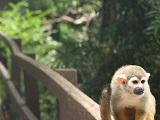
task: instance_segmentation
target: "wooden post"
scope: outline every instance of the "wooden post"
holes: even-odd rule
[[[13,38],[14,41],[21,51],[22,48],[22,46],[21,39],[19,38]]]
[[[27,105],[35,115],[39,120],[40,118],[40,113],[39,100],[38,87],[38,83],[36,79],[32,76],[27,73],[27,71],[24,71],[24,78],[25,82],[24,80],[25,85],[25,89],[26,103]],[[30,54],[32,53],[28,54],[27,55],[33,58],[35,58],[35,54]]]
[[[13,53],[11,55],[11,79],[13,82],[18,92],[21,93],[21,75],[22,71],[21,66],[19,66],[17,62]],[[10,97],[12,96],[8,94],[10,93],[7,93],[7,101],[9,104],[9,109],[11,113],[13,112],[14,113],[15,112],[13,106],[11,105],[12,101]],[[13,38],[12,40],[14,40],[18,47],[21,49],[21,40],[17,38]],[[18,115],[17,117],[19,117]]]
[[[57,112],[58,110],[57,114],[58,113],[57,117],[58,115],[58,120],[72,120],[72,115],[73,115],[71,111],[69,111],[69,109],[65,107],[63,100],[66,100],[64,99],[57,99]],[[57,72],[67,79],[67,80],[77,87],[78,87],[77,76],[77,71],[74,69],[57,69],[56,72]]]
[[[2,10],[6,8],[7,8],[8,4],[8,0],[0,0],[0,10]]]
[[[0,53],[0,60],[5,66],[6,67],[7,67],[7,63],[6,59],[4,55]]]
[[[56,72],[57,72],[67,79],[67,80],[77,87],[78,87],[77,76],[77,71],[74,69],[57,69]]]
[[[12,54],[11,59],[12,59],[11,62],[11,78],[13,81],[16,87],[16,89],[19,90],[17,91],[21,93],[21,69],[17,62],[16,61],[14,57],[14,54]],[[17,46],[21,49],[21,40],[17,38],[12,39],[16,42]]]

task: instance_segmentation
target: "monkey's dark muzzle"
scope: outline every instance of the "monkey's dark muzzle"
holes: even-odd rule
[[[144,89],[139,87],[136,87],[134,90],[134,94],[138,95],[142,95],[144,93]]]

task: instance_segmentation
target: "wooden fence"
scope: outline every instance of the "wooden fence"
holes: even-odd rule
[[[19,120],[36,120],[41,119],[40,115],[39,104],[39,99],[38,86],[37,82],[39,81],[43,83],[43,84],[53,95],[57,97],[58,101],[58,120],[100,120],[100,114],[99,105],[96,103],[76,87],[77,83],[75,80],[76,80],[76,71],[74,70],[53,70],[48,67],[44,65],[39,63],[32,58],[27,56],[21,52],[19,48],[15,42],[4,34],[0,32],[0,40],[6,43],[9,48],[10,48],[11,52],[11,78],[7,71],[5,67],[1,64],[0,65],[0,73],[5,81],[7,87],[7,91],[11,110],[16,111],[19,113]],[[20,93],[19,93],[21,85],[20,86],[22,74],[24,76],[25,84],[25,101],[21,98]]]

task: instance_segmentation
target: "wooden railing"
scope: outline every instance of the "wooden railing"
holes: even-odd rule
[[[20,120],[36,120],[40,119],[39,105],[38,100],[39,100],[38,93],[38,86],[37,81],[38,81],[42,82],[45,87],[55,96],[57,97],[59,103],[58,118],[60,120],[100,120],[100,114],[99,105],[81,91],[74,85],[71,83],[77,84],[72,81],[73,80],[69,80],[65,79],[71,77],[67,77],[68,72],[59,71],[50,69],[50,68],[44,65],[39,63],[30,57],[27,56],[20,51],[15,42],[8,37],[2,33],[0,33],[0,40],[5,42],[10,49],[12,54],[11,55],[11,78],[9,75],[7,71],[4,66],[0,63],[0,73],[3,77],[5,81],[7,88],[11,108],[15,111],[18,111],[20,116]],[[22,73],[24,77],[26,88],[26,100],[24,101],[21,97],[18,91],[19,91],[20,84]]]

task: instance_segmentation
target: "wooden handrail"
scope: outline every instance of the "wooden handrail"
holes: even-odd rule
[[[20,51],[18,47],[13,40],[12,40],[4,34],[5,33],[0,32],[0,40],[4,41],[8,46],[13,54],[19,53]]]
[[[38,120],[26,105],[25,103],[18,93],[18,92],[14,86],[13,82],[10,80],[10,76],[7,71],[7,70],[1,62],[0,63],[0,74],[2,77],[2,78],[4,81],[8,90],[8,92],[9,96],[13,99],[10,100],[11,103],[13,103],[13,105],[17,106],[13,108],[17,109],[15,110],[18,111],[21,119],[26,120]]]
[[[25,71],[37,80],[40,80],[49,90],[49,91],[53,93],[54,96],[55,94],[57,98],[61,100],[62,99],[66,108],[68,108],[68,112],[67,115],[71,115],[71,118],[65,119],[68,120],[100,120],[100,114],[99,105],[77,88],[69,82],[62,76],[48,67],[44,65],[37,62],[36,61],[20,52],[18,48],[14,42],[5,35],[2,33],[0,33],[0,40],[3,40],[8,45],[11,50],[13,54],[14,59],[19,67],[23,68],[24,72]]]

